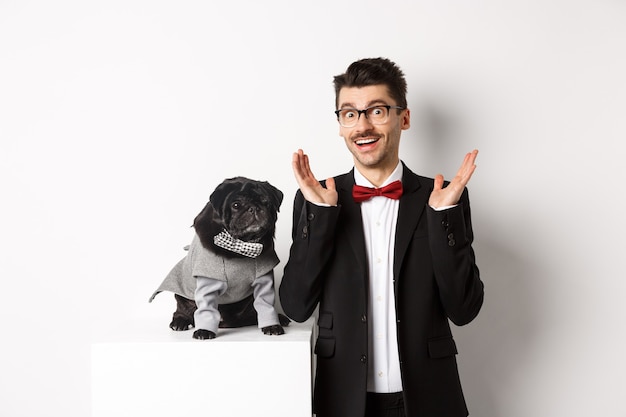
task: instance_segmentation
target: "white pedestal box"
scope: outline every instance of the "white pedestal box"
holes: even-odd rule
[[[312,335],[314,323],[312,319],[302,324],[292,322],[281,336],[266,336],[256,327],[232,329],[219,329],[218,338],[210,340],[196,340],[192,338],[193,330],[178,332],[170,330],[165,323],[134,323],[134,330],[127,329],[105,337],[92,344],[92,417],[172,417],[176,416],[257,417],[311,417],[312,367]]]

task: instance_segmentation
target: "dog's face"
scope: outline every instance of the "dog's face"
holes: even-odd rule
[[[249,242],[259,242],[268,238],[273,238],[277,216],[283,197],[283,193],[267,182],[253,180],[243,177],[234,177],[221,183],[210,196],[210,202],[214,210],[214,217],[216,214],[223,226],[234,238]]]

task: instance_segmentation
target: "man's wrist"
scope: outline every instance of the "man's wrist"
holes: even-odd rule
[[[450,209],[455,207],[459,205],[457,204],[453,205],[450,205],[446,206],[436,207],[430,206],[433,210],[438,211],[442,211]]]

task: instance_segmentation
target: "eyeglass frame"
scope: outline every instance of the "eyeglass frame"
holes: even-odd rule
[[[365,118],[369,121],[368,114],[367,116],[367,111],[376,108],[386,108],[389,116],[390,109],[406,110],[406,107],[404,107],[393,105],[374,105],[361,110],[354,108],[344,108],[336,110],[334,112],[340,125],[343,127],[353,127],[357,125],[360,118],[361,114],[364,114]],[[344,111],[346,110],[351,110],[357,112],[358,115],[354,126],[345,126],[341,124],[340,117],[340,112]],[[380,124],[387,123],[388,119],[386,121]]]

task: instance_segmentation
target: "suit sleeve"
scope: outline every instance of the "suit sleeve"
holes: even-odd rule
[[[321,207],[306,201],[298,190],[294,202],[292,237],[292,243],[288,261],[284,269],[284,273],[279,290],[281,305],[286,315],[298,322],[303,322],[311,316],[319,302],[324,278],[324,270],[330,259],[334,250],[334,233],[339,213],[341,207]]]
[[[469,198],[467,189],[465,189],[457,207],[441,211],[436,211],[427,206],[429,229],[429,242],[432,255],[436,281],[438,286],[442,304],[450,320],[457,325],[464,325],[472,321],[480,311],[484,296],[484,286],[481,280],[472,245],[474,237],[471,222]]]

